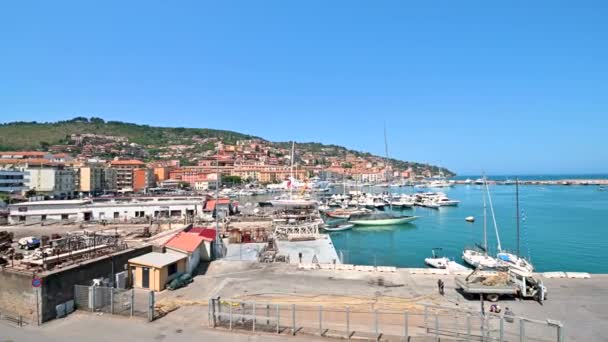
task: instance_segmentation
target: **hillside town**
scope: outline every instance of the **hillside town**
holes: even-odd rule
[[[112,194],[148,193],[151,189],[186,189],[192,191],[206,191],[214,188],[218,178],[230,178],[233,183],[251,183],[261,186],[282,183],[293,173],[294,181],[305,183],[311,179],[328,180],[338,180],[347,179],[363,183],[380,183],[389,180],[399,181],[432,176],[431,168],[420,169],[394,167],[382,157],[345,152],[338,156],[335,147],[322,147],[317,151],[295,152],[292,168],[290,147],[281,147],[260,139],[237,140],[234,144],[227,144],[216,138],[192,137],[192,143],[150,147],[130,142],[126,137],[94,134],[72,134],[66,144],[48,146],[47,151],[12,151],[0,152],[0,177],[3,181],[0,192],[30,197],[39,196],[49,199],[65,199]]]

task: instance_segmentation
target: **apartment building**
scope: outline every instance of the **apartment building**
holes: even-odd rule
[[[110,162],[110,167],[116,170],[116,186],[117,190],[131,190],[134,188],[133,179],[133,170],[138,169],[145,167],[145,165],[142,161],[136,160],[115,160]]]

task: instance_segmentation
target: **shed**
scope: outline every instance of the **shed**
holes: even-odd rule
[[[213,247],[215,242],[216,236],[216,229],[207,227],[192,227],[189,232],[198,234],[200,236],[204,239],[204,248],[201,252],[201,260],[207,261],[211,261],[213,258]]]
[[[193,274],[201,259],[201,256],[206,252],[204,243],[205,238],[196,233],[185,232],[181,232],[165,243],[165,247],[168,253],[178,253],[187,256],[187,264],[186,268],[188,273]]]
[[[187,256],[182,254],[174,253],[162,253],[152,252],[129,260],[129,274],[131,282],[134,287],[149,289],[155,291],[161,291],[165,289],[167,283],[172,280],[181,273],[186,272],[186,268]]]

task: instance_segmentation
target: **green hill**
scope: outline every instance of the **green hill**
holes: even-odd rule
[[[51,123],[23,122],[16,122],[0,124],[0,151],[17,150],[31,150],[40,149],[47,145],[51,145],[67,143],[67,138],[72,134],[90,133],[126,137],[132,142],[143,145],[155,145],[189,143],[194,135],[203,138],[218,138],[227,143],[232,143],[237,140],[242,139],[255,138],[255,137],[231,131],[191,128],[167,128],[112,121],[105,122],[104,120],[97,118],[88,119],[83,117],[79,117],[71,120]]]
[[[194,152],[200,152],[214,148],[212,143],[194,143],[193,138],[197,137],[202,139],[211,138],[216,138],[227,144],[234,144],[237,140],[248,139],[264,139],[232,131],[196,128],[180,128],[158,127],[113,121],[105,121],[99,118],[92,118],[78,117],[70,120],[47,123],[31,122],[16,122],[0,124],[0,151],[41,150],[45,150],[52,145],[63,145],[71,143],[69,137],[73,134],[82,134],[87,133],[122,137],[126,137],[130,142],[138,144],[146,151],[146,160],[153,159],[159,149],[167,145],[186,144],[196,146]],[[350,150],[338,145],[327,145],[313,142],[295,144],[299,153],[309,152],[320,155],[320,159],[331,156],[342,156],[348,153],[363,157],[373,157],[370,153]],[[455,174],[444,168],[412,162],[391,159],[391,164],[400,169],[411,167],[417,172],[429,168],[434,174],[442,172],[448,177]],[[277,147],[289,149],[292,145],[287,142],[276,142],[271,144]],[[185,165],[188,160],[184,160]]]

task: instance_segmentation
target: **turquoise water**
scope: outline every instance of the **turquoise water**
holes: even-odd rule
[[[526,220],[521,225],[521,253],[529,257],[538,271],[576,271],[598,273],[608,273],[608,203],[608,191],[600,191],[594,186],[531,186],[520,186],[520,207],[525,212]],[[422,208],[405,209],[402,213],[421,216],[411,224],[378,228],[356,228],[350,231],[330,233],[337,250],[343,253],[345,262],[364,265],[392,265],[400,267],[424,267],[424,258],[430,255],[432,247],[442,247],[445,255],[461,263],[462,248],[483,241],[483,220],[482,187],[474,185],[458,185],[452,188],[443,190],[451,198],[461,200],[459,207],[443,207],[438,210]],[[490,188],[503,249],[516,250],[515,186],[495,185]],[[488,244],[492,252],[496,250],[496,238],[488,206]],[[466,216],[475,216],[476,220],[473,224],[464,222]],[[413,192],[413,188],[399,188],[400,192]]]

